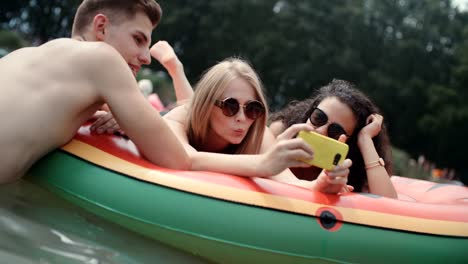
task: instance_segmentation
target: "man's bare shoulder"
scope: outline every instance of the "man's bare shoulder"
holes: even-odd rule
[[[58,39],[42,45],[41,47],[66,51],[66,52],[70,57],[78,62],[84,62],[87,66],[91,66],[98,64],[106,63],[118,62],[122,63],[124,61],[120,54],[110,45],[104,42],[100,41],[82,41],[71,39]],[[107,66],[112,68],[112,64]]]
[[[124,78],[129,79],[133,82],[134,78],[126,62],[117,50],[113,47],[105,42],[97,41],[93,42],[89,41],[82,41],[71,39],[56,39],[39,47],[46,50],[45,53],[50,53],[52,52],[60,55],[62,59],[60,62],[70,65],[73,65],[74,72],[83,77],[89,78],[89,81],[93,81],[97,88],[101,86],[114,85]]]
[[[23,60],[27,58],[29,61],[40,60],[46,61],[53,58],[56,64],[72,64],[75,71],[82,67],[92,72],[95,72],[96,68],[103,69],[102,65],[105,64],[108,68],[112,69],[113,67],[125,65],[125,62],[119,53],[109,44],[102,42],[93,42],[83,41],[67,38],[62,38],[49,41],[37,47],[30,47],[22,48],[12,52],[1,59],[2,62]]]
[[[275,137],[282,133],[286,128],[284,123],[280,120],[276,120],[271,123],[269,127],[270,131],[272,132]]]

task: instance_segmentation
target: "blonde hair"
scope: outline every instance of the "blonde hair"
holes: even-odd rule
[[[255,91],[256,99],[265,105],[265,114],[254,121],[245,137],[233,152],[236,154],[259,154],[268,117],[268,109],[260,79],[249,63],[239,58],[227,58],[209,69],[205,72],[199,82],[197,83],[195,92],[190,105],[189,114],[187,121],[187,132],[189,143],[197,150],[209,140],[207,136],[209,128],[209,119],[216,100],[220,99],[230,82],[238,78],[241,78],[248,82]]]

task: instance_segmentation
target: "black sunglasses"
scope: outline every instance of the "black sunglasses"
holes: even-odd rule
[[[327,124],[328,120],[328,118],[327,114],[320,109],[318,108],[314,108],[309,118],[310,122],[317,128]],[[327,131],[328,137],[330,137],[337,140],[339,139],[340,135],[344,134],[348,137],[350,137],[345,131],[343,127],[340,125],[336,123],[331,123],[328,127]]]
[[[227,98],[223,100],[216,100],[215,105],[222,109],[223,114],[226,116],[231,117],[235,115],[239,112],[241,106],[236,98]],[[247,118],[254,120],[264,115],[265,111],[264,105],[260,101],[252,100],[243,105],[242,106],[245,114]]]

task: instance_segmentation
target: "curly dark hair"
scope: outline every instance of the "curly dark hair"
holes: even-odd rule
[[[350,137],[347,141],[349,148],[348,158],[352,160],[353,164],[350,169],[349,184],[353,186],[359,193],[367,182],[365,166],[363,158],[357,143],[357,136],[360,130],[366,125],[366,121],[369,115],[377,113],[381,113],[377,106],[363,93],[356,88],[349,82],[342,80],[333,79],[330,83],[322,87],[315,92],[311,98],[300,101],[293,101],[282,110],[271,115],[270,121],[282,121],[286,128],[298,123],[305,123],[311,114],[314,108],[318,106],[325,98],[334,97],[351,108],[357,120],[357,124],[355,129]],[[372,139],[379,156],[383,158],[385,162],[385,168],[390,176],[392,173],[392,156],[390,142],[385,124],[382,124],[382,128],[379,134]]]

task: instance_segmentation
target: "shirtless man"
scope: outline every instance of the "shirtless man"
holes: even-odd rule
[[[78,9],[75,18],[71,39],[59,39],[48,42],[38,47],[24,48],[11,53],[0,60],[0,119],[2,123],[0,127],[0,183],[12,182],[22,176],[34,162],[50,151],[67,143],[75,134],[78,128],[94,114],[103,103],[107,103],[122,128],[150,161],[161,166],[177,169],[190,169],[190,161],[182,146],[158,113],[148,104],[138,88],[135,76],[142,65],[151,63],[149,51],[152,31],[161,18],[161,10],[158,4],[153,0],[84,0]]]

